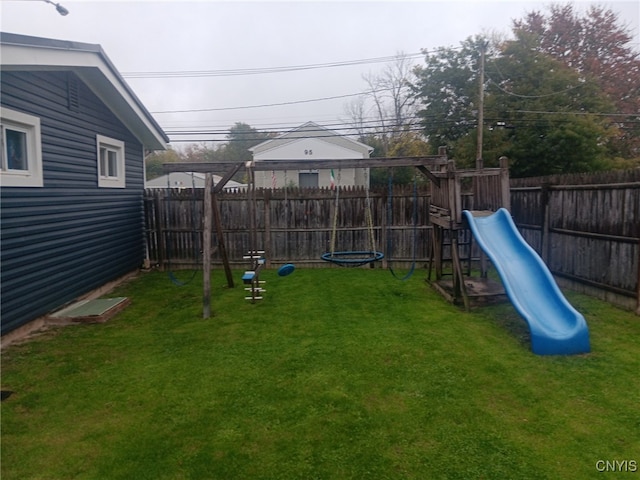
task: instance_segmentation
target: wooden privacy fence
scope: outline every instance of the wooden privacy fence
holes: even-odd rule
[[[640,169],[630,171],[601,174],[511,179],[511,212],[524,237],[538,252],[556,276],[589,293],[640,313]],[[327,265],[319,257],[329,249],[335,206],[335,192],[327,189],[260,189],[256,191],[258,248],[264,249],[268,263],[295,262],[301,266]],[[201,268],[203,211],[203,190],[147,189],[144,199],[148,259],[163,268]],[[417,193],[417,228],[413,229],[413,187],[395,188],[390,203],[386,189],[370,190],[376,248],[389,256],[388,243],[392,246],[391,256],[394,268],[409,267],[415,238],[417,264],[426,264],[429,260],[432,227],[429,223],[430,194],[424,185]],[[221,193],[217,196],[226,247],[231,265],[242,268],[248,265],[243,257],[249,249],[249,211],[246,191]],[[365,216],[366,191],[362,189],[340,189],[336,250],[367,250],[369,233]],[[479,208],[473,194],[461,194],[461,208]],[[213,264],[221,262],[219,252],[214,251]],[[214,231],[212,243],[214,250],[218,239]]]
[[[289,189],[256,189],[257,247],[264,251],[268,264],[295,262],[301,266],[327,265],[319,257],[329,250],[336,206],[335,191],[327,189],[304,189],[293,188]],[[201,263],[203,216],[203,189],[147,189],[144,198],[148,260],[162,268],[198,268]],[[390,200],[387,189],[371,190],[369,194],[373,219],[373,231],[377,249],[390,256],[394,266],[407,268],[414,259],[414,244],[416,262],[428,262],[430,235],[428,222],[429,200],[426,187],[419,188],[415,193],[417,204],[414,210],[414,186],[395,188]],[[250,212],[246,190],[235,192],[221,192],[217,197],[226,249],[230,264],[240,267],[248,266],[244,257],[250,249]],[[370,232],[366,218],[366,190],[362,188],[340,189],[335,247],[336,251],[356,251],[370,249]],[[218,240],[214,231],[212,242],[214,264],[219,264],[221,259],[216,247]],[[414,222],[414,211],[418,218]],[[383,266],[388,265],[385,257]]]
[[[512,215],[528,243],[536,249],[555,276],[563,279],[579,289],[640,313],[640,169],[627,171],[593,174],[569,175],[511,180]]]

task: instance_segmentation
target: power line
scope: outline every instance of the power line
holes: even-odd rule
[[[395,123],[382,125],[378,120],[369,120],[367,125],[354,126],[349,124],[339,123],[323,125],[321,129],[311,129],[306,132],[322,132],[322,135],[302,135],[294,138],[299,139],[310,139],[340,137],[357,137],[363,135],[377,136],[391,133],[394,129],[403,133],[423,133],[423,125],[414,122],[419,118],[413,116],[407,124],[399,124]],[[622,116],[626,117],[635,115],[615,113],[563,112],[520,110],[505,112],[505,116],[493,116],[486,118],[486,121],[496,124],[507,121],[510,125],[523,127],[530,126],[545,126],[539,119],[531,118],[508,119],[509,115],[515,113],[523,113],[543,115],[561,115],[565,116],[578,115],[589,115],[611,117]],[[235,141],[264,141],[265,138],[218,139],[214,138],[205,138],[205,136],[219,136],[228,134],[230,130],[212,130],[208,129],[188,131],[170,131],[166,134],[172,137],[190,137],[197,136],[201,138],[191,139],[172,138],[171,143],[187,143],[204,142],[227,143]],[[422,121],[431,119],[431,125],[442,127],[463,122],[463,120],[438,118],[434,115],[427,118],[423,118]],[[266,130],[260,130],[259,133],[269,133],[274,134],[291,132],[297,127]],[[346,133],[326,132],[329,126]],[[553,122],[572,122],[569,118],[560,119],[556,118]],[[469,127],[473,128],[477,121],[467,121]],[[640,124],[637,119],[623,123]]]
[[[487,76],[488,81],[495,85],[499,90],[505,94],[519,98],[530,99],[538,99],[545,98],[557,95],[562,94],[580,87],[584,85],[572,86],[562,90],[546,94],[536,95],[527,95],[511,92],[503,88],[496,82]]]
[[[279,106],[295,105],[300,104],[332,100],[346,98],[363,95],[374,93],[378,93],[393,90],[389,88],[356,93],[310,99],[284,102],[268,104],[264,104],[230,107],[224,107],[200,109],[172,110],[150,112],[154,114],[191,113],[218,111],[225,111],[272,107]]]
[[[514,110],[514,113],[540,114],[565,115],[589,115],[593,116],[616,117],[640,117],[640,113],[613,113],[591,112],[572,112],[568,111],[562,112],[547,111],[525,110]]]
[[[404,54],[343,61],[300,65],[235,69],[208,70],[194,71],[168,71],[146,72],[126,72],[120,74],[126,78],[186,78],[209,77],[223,77],[280,73],[317,69],[342,67],[378,63],[384,63],[393,61],[399,58],[405,58],[409,59],[423,57],[427,52]]]
[[[269,140],[277,140],[277,137],[271,138],[259,138],[244,138],[235,140],[226,138],[224,139],[207,138],[189,139],[171,139],[170,143],[197,143],[202,142],[225,143],[231,143],[235,141],[257,142],[261,142]],[[296,136],[295,140],[305,139],[334,138],[338,137],[343,138],[348,138],[358,136],[352,133],[350,134],[328,133],[326,135]],[[422,131],[422,127],[415,126],[409,129],[408,131],[418,133]],[[367,135],[374,135],[372,136],[383,134],[389,132],[381,131],[368,132]],[[204,132],[201,134],[205,135],[208,133]],[[294,137],[290,138],[294,140]]]
[[[366,127],[371,131],[361,132],[359,128],[354,127],[348,128],[341,128],[338,130],[347,131],[353,131],[349,133],[326,132],[325,130],[308,130],[307,132],[321,131],[325,133],[320,135],[302,135],[294,137],[290,137],[290,139],[313,139],[324,138],[347,137],[358,137],[362,135],[373,136],[392,133],[388,129],[378,125],[376,126]],[[191,142],[202,141],[227,142],[240,141],[263,141],[273,139],[278,139],[278,137],[268,138],[244,137],[237,139],[231,139],[227,138],[221,139],[198,139],[200,140],[189,139],[171,140],[180,142],[187,141]],[[212,135],[219,136],[230,132],[192,131],[194,132],[171,132],[167,133],[170,137],[177,136],[197,136]],[[412,125],[407,127],[403,128],[402,133],[411,132],[422,132],[422,126],[418,125]],[[278,133],[276,132],[256,132],[259,133]]]
[[[389,123],[382,124],[380,119],[376,118],[354,122],[313,122],[322,128],[314,129],[305,129],[305,131],[313,131],[323,132],[328,129],[333,130],[353,130],[377,128],[400,128],[414,123],[420,119],[414,115],[406,118],[404,123],[398,124],[396,119],[391,117],[387,117],[381,120]],[[181,134],[194,131],[201,132],[207,132],[219,134],[225,134],[229,133],[230,128],[226,127],[173,127],[179,129],[184,129],[181,131],[177,130],[173,131],[168,128],[169,133]],[[300,126],[285,126],[281,123],[275,124],[265,124],[265,126],[250,126],[254,129],[264,133],[286,133],[296,129]]]

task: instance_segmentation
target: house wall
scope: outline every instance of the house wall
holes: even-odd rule
[[[363,154],[352,149],[344,148],[335,144],[322,139],[314,138],[300,138],[276,147],[254,155],[254,160],[294,160],[317,159],[343,159],[364,158]]]
[[[43,187],[4,187],[0,189],[1,295],[2,335],[73,300],[86,293],[139,267],[144,258],[143,227],[143,146],[83,82],[71,72],[19,72],[3,71],[0,81],[0,103],[5,107],[40,117],[43,166]],[[96,134],[122,140],[125,145],[126,188],[98,188]]]
[[[321,138],[303,138],[293,140],[265,151],[254,154],[254,159],[257,163],[261,160],[295,160],[299,161],[319,159],[342,159],[365,158],[362,152],[340,146]],[[282,188],[285,184],[289,186],[299,186],[299,173],[307,170],[297,170],[293,171],[256,172],[256,187],[273,188],[274,182],[277,188]],[[340,185],[344,187],[351,186],[366,186],[368,169],[334,169],[335,181],[338,185],[338,176],[340,176]],[[329,187],[331,183],[331,170],[318,170],[318,187]]]
[[[293,171],[262,171],[256,172],[256,188],[273,188],[275,183],[275,188],[292,187],[299,187],[299,176],[300,172],[307,172],[307,170],[295,170]],[[363,169],[346,168],[344,169],[334,169],[335,184],[343,187],[366,186],[365,179],[367,176],[369,169]],[[318,172],[318,187],[323,188],[328,188],[331,184],[331,179],[330,170],[321,169],[316,171]],[[366,170],[367,174],[362,172]]]

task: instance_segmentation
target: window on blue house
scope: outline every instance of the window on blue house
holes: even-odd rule
[[[125,169],[124,142],[100,135],[97,135],[97,142],[98,172],[98,183],[99,187],[114,188],[124,188],[126,183],[125,178]]]
[[[40,122],[40,118],[6,108],[0,108],[0,117],[1,139],[2,147],[0,151],[0,182],[2,186],[33,187],[39,187],[43,186]]]

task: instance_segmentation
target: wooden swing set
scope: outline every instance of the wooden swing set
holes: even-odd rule
[[[453,161],[447,158],[445,149],[441,148],[436,156],[341,159],[270,160],[239,162],[196,163],[170,163],[162,165],[164,172],[197,172],[205,174],[204,215],[202,246],[203,286],[203,319],[211,316],[211,284],[212,232],[215,227],[218,243],[217,247],[224,266],[228,287],[234,287],[233,276],[224,244],[223,230],[216,196],[239,170],[245,166],[249,183],[249,204],[251,221],[249,236],[250,249],[246,257],[252,264],[251,269],[245,272],[243,281],[252,295],[245,297],[253,302],[265,291],[258,276],[265,264],[263,251],[258,248],[255,196],[255,172],[263,171],[323,170],[353,168],[369,169],[374,168],[413,167],[431,181],[431,202],[429,216],[432,231],[428,281],[450,301],[455,302],[461,300],[468,308],[470,296],[461,263],[459,236],[467,227],[463,225],[462,210],[487,210],[494,211],[501,207],[509,207],[509,177],[506,157],[501,159],[500,168],[483,168],[472,170],[456,170]],[[474,194],[473,205],[463,204],[462,183],[471,179]],[[453,274],[446,274],[443,269],[444,251],[449,246]],[[375,250],[375,243],[370,249],[360,253],[368,259],[378,260],[382,253]],[[333,246],[327,254],[335,264],[345,260]],[[213,186],[213,173],[222,174],[221,180]],[[467,248],[469,264],[471,259],[471,244]],[[446,275],[452,275],[452,282],[446,279]],[[435,280],[431,280],[431,272],[435,273]],[[353,261],[362,264],[362,259]]]

